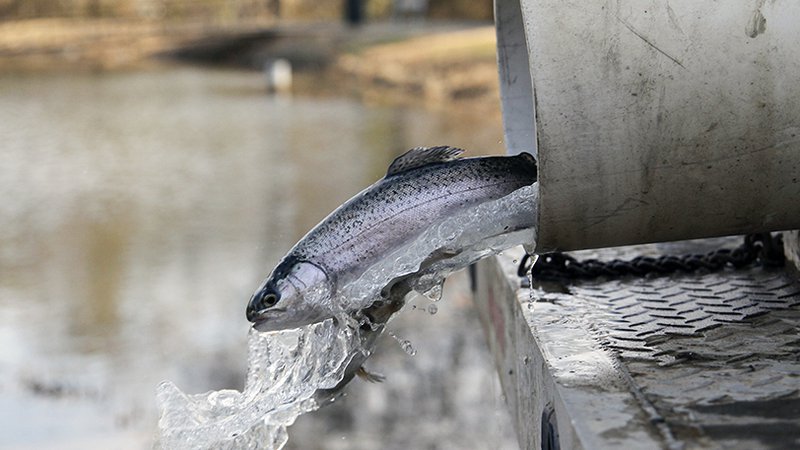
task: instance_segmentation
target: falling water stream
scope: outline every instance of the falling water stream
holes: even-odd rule
[[[349,314],[336,318],[293,330],[265,333],[251,330],[249,338],[248,371],[244,391],[224,390],[192,395],[183,394],[173,383],[166,381],[160,385],[157,394],[162,411],[159,423],[161,447],[167,449],[281,449],[288,440],[287,428],[300,415],[321,407],[315,396],[319,391],[336,387],[346,375],[349,361],[358,356],[369,356],[373,349],[369,333],[381,333],[382,328],[370,329]],[[446,276],[484,257],[517,245],[532,244],[535,240],[534,222],[537,210],[537,187],[534,183],[504,197],[469,208],[417,236],[365,271],[363,275],[343,288],[337,301],[365,308],[379,298],[381,289],[398,276],[410,275],[412,289],[436,299],[441,295],[441,286]],[[421,269],[421,264],[430,254],[443,249],[451,251],[455,256]]]

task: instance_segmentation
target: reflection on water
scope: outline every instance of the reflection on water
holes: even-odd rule
[[[59,447],[79,448],[146,447],[156,424],[154,390],[160,380],[171,379],[188,392],[242,387],[248,325],[243,312],[248,296],[284,252],[331,209],[379,177],[393,157],[412,146],[448,143],[483,153],[501,152],[499,126],[465,114],[442,116],[415,110],[368,108],[346,99],[269,98],[263,95],[259,74],[185,69],[141,73],[0,78],[0,296],[0,445],[16,448]],[[451,309],[420,321],[432,349],[467,342],[470,349],[432,355],[431,374],[414,365],[428,360],[403,354],[385,362],[393,369],[386,386],[351,385],[350,392],[370,392],[375,399],[405,389],[409,399],[439,396],[447,403],[452,395],[467,396],[468,405],[500,395],[485,386],[496,382],[483,347],[482,338],[466,302],[452,301]],[[336,404],[326,413],[296,425],[323,438],[332,430],[378,430],[403,426],[402,417],[422,421],[425,413],[401,411],[385,398],[380,405]],[[487,439],[510,443],[499,400],[480,412]],[[435,409],[431,422],[444,417],[455,424],[428,439],[446,441],[459,422],[460,412]],[[354,443],[312,442],[305,436],[305,448],[355,448]],[[468,392],[426,392],[433,386],[444,388],[446,382]],[[417,319],[413,309],[397,327],[403,329]],[[464,372],[457,358],[475,358]],[[358,412],[367,406],[374,423]],[[496,417],[497,425],[486,425],[486,416]],[[414,346],[423,349],[429,344],[420,340]],[[345,416],[348,423],[334,423]]]

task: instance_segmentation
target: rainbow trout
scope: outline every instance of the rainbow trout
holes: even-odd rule
[[[278,264],[250,299],[246,312],[247,318],[259,332],[294,328],[325,320],[343,312],[350,313],[363,309],[363,305],[355,301],[350,305],[339,297],[342,287],[356,279],[368,268],[425,231],[459,212],[487,201],[498,199],[536,181],[536,162],[530,154],[502,157],[457,158],[464,151],[453,147],[414,148],[395,159],[388,169],[386,176],[341,205],[297,243]],[[439,258],[445,258],[450,254],[444,253]]]

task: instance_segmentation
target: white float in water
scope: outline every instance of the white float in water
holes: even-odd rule
[[[286,92],[290,91],[292,84],[292,68],[290,63],[287,59],[279,58],[277,59],[269,59],[264,63],[263,70],[266,78],[267,90],[271,93],[282,92]]]

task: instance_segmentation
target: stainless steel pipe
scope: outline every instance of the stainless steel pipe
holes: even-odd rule
[[[722,2],[688,0],[652,1],[628,0],[605,1],[495,0],[499,73],[506,145],[509,152],[533,151],[539,161],[540,198],[537,251],[566,250],[800,228],[800,26],[800,3],[792,0],[733,0]]]

